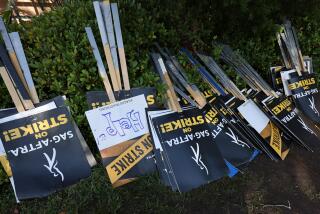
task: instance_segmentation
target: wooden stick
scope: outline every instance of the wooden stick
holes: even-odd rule
[[[111,54],[110,48],[107,37],[105,26],[102,15],[99,1],[94,1],[93,3],[97,21],[100,33],[104,51],[108,67],[110,75],[113,88],[114,91],[119,91],[121,88],[119,86],[116,73],[113,62]]]
[[[116,3],[112,3],[111,5],[111,9],[113,18],[114,25],[116,38],[118,51],[121,69],[124,87],[125,90],[130,90],[130,86],[128,72],[126,61],[125,53],[124,48],[122,35],[120,21],[119,16],[118,7]]]
[[[0,16],[0,28],[1,34],[5,44],[7,50],[12,63],[22,83],[29,95],[30,95],[29,89],[27,83],[25,79],[19,63],[17,57],[6,29],[3,19]]]
[[[20,64],[23,71],[24,76],[26,80],[33,103],[39,103],[39,98],[33,81],[32,77],[27,61],[22,44],[18,32],[12,32],[14,33],[10,33],[9,36],[10,38],[15,51],[18,58],[19,64]]]
[[[2,45],[0,45],[0,57],[8,73],[12,79],[13,84],[14,84],[16,89],[23,104],[25,109],[30,109],[34,108],[34,106],[30,97],[27,90],[26,89],[23,85],[21,81],[21,80],[16,72],[14,67],[11,62],[7,53],[4,46]]]
[[[171,99],[171,103],[175,111],[180,112],[182,112],[182,109],[178,101],[178,98],[174,90],[173,84],[172,83],[165,66],[163,61],[161,57],[159,57],[158,60],[158,62],[160,66],[164,81],[166,84],[171,95],[169,95],[169,99]]]
[[[6,86],[13,101],[18,111],[18,112],[22,112],[26,110],[25,109],[19,97],[18,92],[17,92],[11,79],[5,68],[6,67],[2,67],[4,66],[0,67],[0,74],[2,78],[3,79]]]
[[[117,54],[117,50],[114,33],[112,18],[110,4],[108,0],[104,0],[106,1],[100,2],[100,7],[102,11],[104,19],[104,21],[107,33],[107,38],[110,46],[112,59],[113,59],[114,68],[115,70],[118,83],[120,90],[122,87],[121,78],[120,74],[118,58]]]
[[[197,103],[191,98],[190,97],[190,96],[185,93],[180,89],[174,85],[173,86],[176,93],[177,93],[183,98],[189,102],[192,106],[197,106],[195,107],[201,108],[198,103]]]
[[[179,80],[182,85],[189,93],[195,100],[198,104],[200,108],[201,108],[206,105],[207,102],[203,95],[199,91],[195,90],[191,86],[183,77],[177,70],[173,63],[171,61],[167,60],[166,63],[170,69],[170,70],[175,77]]]
[[[10,177],[12,176],[12,171],[8,160],[6,155],[2,155],[1,157],[0,155],[0,162],[3,167],[5,171],[9,178]]]
[[[288,68],[292,68],[292,67],[288,59],[284,49],[280,34],[278,32],[276,35],[278,44],[280,49],[280,51],[282,55],[283,60],[286,67],[286,68],[290,69]]]
[[[102,79],[109,99],[111,103],[116,101],[115,98],[111,85],[104,66],[102,60],[101,56],[98,49],[94,36],[90,27],[86,27],[85,29],[87,34],[87,36],[94,54],[94,56],[97,62],[98,69],[100,76]]]
[[[298,54],[299,61],[301,68],[302,71],[305,72],[307,71],[305,66],[304,63],[302,54],[298,40],[297,34],[295,28],[293,26],[291,27],[292,31],[293,37],[295,41],[296,47]]]

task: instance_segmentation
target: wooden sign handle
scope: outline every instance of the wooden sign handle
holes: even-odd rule
[[[180,112],[182,112],[182,109],[178,101],[178,98],[174,90],[173,84],[172,83],[165,66],[163,61],[161,57],[159,57],[158,60],[158,62],[160,66],[163,77],[164,82],[165,82],[168,88],[169,99],[171,100],[171,103],[175,111]]]
[[[19,33],[17,32],[12,32],[14,33],[10,33],[9,36],[16,54],[18,61],[23,72],[24,79],[26,80],[27,86],[29,90],[31,98],[34,104],[35,103],[39,103],[39,98],[34,84],[30,70],[28,64],[24,51],[20,38]]]
[[[108,67],[110,75],[113,88],[114,91],[119,91],[121,88],[119,86],[117,77],[113,62],[111,55],[111,53],[107,37],[107,35],[104,20],[103,22],[103,17],[101,12],[100,3],[99,1],[94,1],[93,4],[96,17],[100,34],[104,52]]]
[[[119,88],[122,89],[121,77],[120,75],[119,64],[118,59],[117,50],[114,33],[112,18],[110,4],[110,2],[105,0],[106,1],[100,2],[100,8],[102,12],[104,18],[104,22],[107,35],[108,42],[110,50],[111,56],[113,63],[115,74],[118,84]]]
[[[118,51],[119,59],[120,61],[121,71],[124,87],[125,90],[130,90],[130,86],[128,72],[126,61],[125,53],[124,48],[122,35],[120,21],[119,17],[119,13],[117,3],[112,3],[111,5],[111,9],[113,20],[115,33]]]
[[[18,112],[22,112],[26,110],[22,102],[19,97],[18,92],[17,92],[15,87],[12,81],[12,80],[7,72],[6,68],[4,67],[0,67],[0,72],[2,79],[3,79],[6,86],[13,101],[18,111]]]
[[[103,81],[108,97],[111,102],[115,102],[116,101],[115,98],[110,82],[108,77],[99,51],[97,45],[91,28],[90,27],[86,27],[85,29],[87,34],[88,39],[90,44],[95,58],[97,63],[99,74]]]

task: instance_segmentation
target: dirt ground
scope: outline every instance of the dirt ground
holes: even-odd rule
[[[316,149],[313,153],[305,150],[299,147],[295,146],[291,150],[288,156],[284,161],[275,162],[269,161],[265,155],[261,156],[252,164],[247,169],[250,182],[247,182],[246,187],[243,194],[247,205],[248,211],[268,213],[320,213],[320,186],[319,182],[320,172],[320,148]]]

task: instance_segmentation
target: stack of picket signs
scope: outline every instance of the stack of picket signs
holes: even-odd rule
[[[284,66],[275,66],[270,69],[273,82],[273,87],[280,91],[290,98],[298,109],[298,113],[305,116],[317,125],[320,123],[320,112],[319,114],[320,101],[319,92],[317,88],[316,76],[313,72],[312,61],[310,57],[302,55],[295,29],[288,20],[283,25],[281,32],[276,35],[283,59]],[[311,125],[311,130],[315,125]]]
[[[161,78],[167,84],[168,103],[169,109],[165,110],[152,111],[148,111],[148,117],[153,140],[155,147],[155,155],[159,172],[164,183],[173,189],[182,192],[188,191],[199,186],[213,181],[225,176],[232,177],[245,165],[255,158],[259,151],[251,143],[247,137],[240,133],[238,129],[229,121],[219,106],[215,104],[215,99],[210,102],[207,102],[196,86],[189,84],[181,67],[176,60],[160,48],[158,49],[161,54],[153,52],[151,56],[153,63]],[[190,95],[195,100],[192,105],[182,107],[178,101],[184,98],[188,101]],[[176,95],[176,90],[180,96]]]
[[[101,56],[90,26],[85,28],[97,64],[99,73],[103,81],[106,91],[91,91],[87,93],[87,101],[91,110],[87,111],[86,115],[97,145],[101,155],[103,164],[114,188],[130,182],[139,176],[151,173],[157,169],[153,157],[153,144],[149,133],[148,124],[146,118],[146,109],[155,108],[155,98],[156,92],[155,88],[130,88],[129,80],[124,49],[120,24],[118,7],[116,3],[109,3],[109,1],[94,1],[93,3],[100,34],[104,53],[108,67],[111,83],[110,82]]]
[[[196,85],[191,83],[183,67],[170,51],[156,43],[150,54],[152,64],[161,81],[167,87],[165,92],[166,102],[163,106],[155,102],[156,92],[155,88],[130,88],[129,78],[121,30],[118,5],[107,1],[94,1],[93,4],[102,43],[101,48],[105,54],[102,58],[91,27],[85,29],[105,90],[86,92],[89,109],[85,113],[101,157],[103,166],[113,187],[117,187],[127,184],[141,176],[158,172],[163,183],[174,191],[185,192],[224,177],[232,177],[241,172],[262,152],[272,160],[278,161],[286,159],[292,145],[296,144],[310,151],[318,146],[320,133],[318,128],[320,117],[318,110],[320,100],[310,57],[303,57],[293,27],[287,21],[277,39],[286,65],[271,68],[272,88],[245,59],[227,45],[219,44],[221,51],[220,60],[232,67],[247,84],[247,88],[239,89],[213,58],[200,51],[191,52],[184,48],[179,52],[187,58],[210,88],[208,91],[201,91]],[[31,75],[18,33],[7,33],[4,23],[0,18],[0,30],[5,45],[0,45],[0,72],[16,108],[0,109],[0,160],[9,177],[16,194],[17,200],[44,197],[58,190],[73,184],[90,175],[90,168],[96,164],[95,160],[72,117],[62,95],[40,103]]]
[[[164,183],[174,190],[187,191],[226,175],[232,176],[240,169],[249,162],[261,151],[275,161],[284,160],[287,156],[292,145],[296,144],[309,151],[313,151],[319,144],[319,131],[317,119],[318,114],[318,90],[316,86],[314,75],[310,75],[312,64],[309,57],[302,57],[296,37],[292,36],[294,30],[290,24],[285,23],[282,49],[286,48],[283,54],[285,62],[290,60],[291,64],[281,71],[283,89],[276,91],[253,69],[248,62],[228,46],[220,44],[221,52],[220,59],[232,67],[236,72],[247,84],[248,88],[240,90],[224,72],[213,58],[195,50],[194,54],[183,48],[181,51],[195,67],[205,81],[210,86],[216,97],[204,101],[198,88],[194,85],[189,84],[183,68],[169,51],[156,45],[159,53],[151,52],[151,58],[161,78],[167,84],[168,110],[148,111],[149,124],[155,147],[155,156],[158,170]],[[182,107],[177,100],[184,100],[189,101],[188,107]],[[308,72],[304,74],[299,74],[299,69]],[[286,91],[291,92],[292,96],[282,93]],[[288,78],[286,72],[291,74]],[[175,95],[176,91],[180,96]]]
[[[317,126],[318,99],[319,99],[314,76],[309,74],[299,74],[299,69],[306,71],[312,67],[309,57],[305,57],[304,61],[293,29],[288,21],[284,26],[284,32],[279,43],[282,50],[285,62],[290,60],[290,68],[289,63],[280,71],[283,83],[283,90],[274,91],[255,70],[251,67],[249,63],[238,54],[232,51],[230,47],[226,45],[220,45],[221,49],[221,58],[224,62],[232,67],[236,72],[247,84],[248,88],[244,90],[239,90],[229,77],[222,70],[212,57],[207,56],[199,51],[195,51],[195,57],[187,49],[182,49],[183,52],[197,69],[205,81],[210,85],[220,101],[219,105],[224,107],[232,116],[229,122],[236,122],[237,130],[242,130],[242,134],[246,135],[252,144],[269,156],[272,160],[285,159],[293,143],[301,146],[310,151],[319,145],[319,129]],[[291,92],[294,96],[288,96],[287,92]],[[218,78],[218,83],[214,77]],[[276,87],[280,87],[279,83]]]
[[[155,44],[155,49],[150,54],[154,67],[167,89],[165,94],[167,101],[164,108],[154,105],[155,91],[148,93],[147,89],[130,89],[121,33],[118,8],[116,4],[111,4],[107,1],[97,2],[93,3],[109,72],[108,76],[101,57],[91,29],[86,27],[87,35],[95,57],[100,75],[104,83],[106,92],[100,91],[87,92],[87,99],[91,110],[87,111],[86,115],[102,157],[104,166],[112,184],[115,187],[125,184],[140,176],[153,172],[156,168],[164,184],[179,192],[185,192],[225,176],[233,177],[240,171],[261,152],[265,153],[271,159],[276,161],[286,159],[292,144],[297,144],[312,152],[319,142],[319,131],[316,125],[292,102],[291,97],[284,95],[280,89],[276,91],[269,86],[249,64],[248,62],[226,45],[221,45],[221,59],[233,68],[236,72],[247,84],[248,88],[240,90],[211,57],[197,51],[193,54],[186,49],[181,49],[210,87],[211,91],[201,92],[196,85],[189,83],[186,73],[174,55],[167,49]],[[308,60],[309,68],[313,64]],[[112,84],[108,82],[110,76]],[[147,101],[151,101],[148,106]],[[143,140],[147,138],[148,142]]]
[[[0,112],[0,161],[10,179],[11,183],[16,194],[16,201],[27,199],[42,197],[46,196],[61,189],[76,183],[80,180],[90,176],[91,172],[90,167],[96,164],[95,160],[77,126],[72,119],[70,112],[65,102],[66,98],[61,95],[52,99],[40,102],[36,91],[18,33],[14,32],[8,34],[6,28],[2,19],[0,17],[0,29],[4,45],[0,44],[0,73],[15,105],[15,108],[3,109]]]

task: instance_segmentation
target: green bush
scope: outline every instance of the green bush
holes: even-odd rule
[[[181,46],[194,47],[215,55],[217,51],[213,45],[217,42],[223,42],[229,44],[236,49],[266,78],[270,65],[281,64],[280,54],[275,39],[275,33],[281,20],[285,17],[290,17],[299,32],[299,37],[303,53],[314,57],[316,68],[319,64],[319,43],[320,37],[318,0],[307,4],[301,0],[296,1],[230,0],[202,1],[182,0],[178,1],[164,0],[138,0],[132,1],[126,0],[119,3],[122,28],[131,84],[133,87],[142,86],[154,86],[158,80],[152,70],[148,55],[155,40],[171,48],[175,54]],[[91,148],[95,148],[84,114],[87,107],[85,100],[85,91],[104,88],[99,78],[95,61],[85,34],[84,27],[91,26],[96,36],[97,44],[101,46],[100,38],[91,1],[71,1],[63,6],[43,15],[33,18],[32,22],[9,26],[10,31],[19,31],[40,99],[45,100],[58,95],[67,95],[73,115],[81,129]],[[3,83],[0,86],[1,92],[1,107],[11,107],[12,103]],[[0,185],[7,180],[0,168]],[[200,85],[202,81],[191,73],[192,80]],[[183,63],[189,68],[184,58],[180,57]],[[230,69],[230,75],[234,77],[234,73]],[[235,80],[240,83],[239,79]]]

